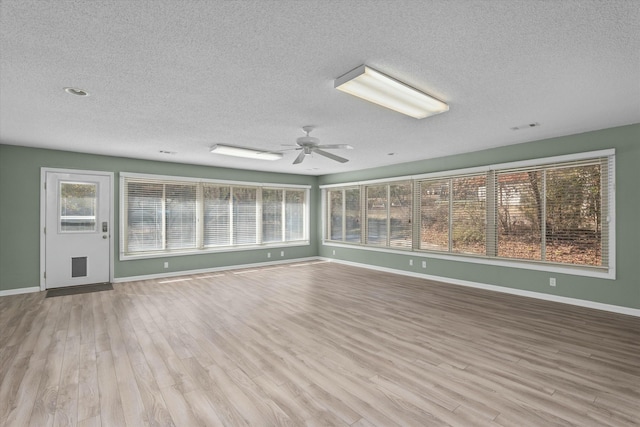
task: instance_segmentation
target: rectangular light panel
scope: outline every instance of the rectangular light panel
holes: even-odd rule
[[[210,151],[215,154],[220,154],[230,156],[264,160],[279,160],[284,156],[280,153],[266,152],[247,148],[239,147],[217,144],[212,147]]]
[[[415,118],[420,119],[433,115],[448,111],[449,107],[446,103],[375,70],[365,65],[362,65],[335,80],[334,87],[342,91],[382,106]]]

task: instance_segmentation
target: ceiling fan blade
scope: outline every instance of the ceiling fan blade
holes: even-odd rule
[[[294,161],[293,164],[298,164],[302,162],[304,160],[305,156],[306,155],[304,150],[303,149]]]
[[[330,144],[328,145],[320,145],[316,148],[325,149],[353,149],[354,147],[350,146],[352,145],[344,144]]]
[[[317,148],[316,147],[313,151],[321,155],[341,163],[345,163],[349,161],[348,159],[330,153]]]

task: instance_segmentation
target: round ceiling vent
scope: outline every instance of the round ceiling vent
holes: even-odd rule
[[[89,94],[87,91],[77,88],[69,87],[65,87],[64,90],[66,92],[73,95],[87,97],[85,96],[89,96]]]

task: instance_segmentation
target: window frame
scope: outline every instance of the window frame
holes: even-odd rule
[[[595,151],[510,162],[469,168],[374,180],[335,184],[321,185],[323,203],[328,191],[341,188],[358,187],[362,190],[368,186],[375,184],[390,184],[397,181],[409,180],[413,181],[413,245],[409,252],[412,256],[462,262],[517,268],[615,280],[616,272],[615,236],[616,232],[615,217],[615,148]],[[484,173],[489,175],[512,169],[552,167],[556,164],[561,164],[593,160],[606,159],[607,172],[601,190],[607,198],[606,205],[601,212],[603,225],[607,222],[608,233],[602,236],[602,250],[608,252],[608,265],[595,266],[557,263],[548,261],[501,257],[484,254],[466,254],[447,251],[434,251],[420,248],[421,241],[419,209],[420,211],[419,182],[440,179],[448,179],[466,175],[475,175]],[[326,246],[356,248],[364,250],[407,255],[407,250],[381,246],[367,245],[362,238],[360,243],[330,240],[327,234],[323,233],[322,245]],[[487,215],[486,233],[491,232],[489,227],[496,227],[491,221],[491,215]],[[492,208],[495,215],[496,205],[487,206],[487,211]],[[327,220],[326,211],[323,210],[323,222]]]
[[[155,258],[165,258],[169,256],[178,256],[252,250],[270,248],[304,246],[310,245],[310,210],[311,190],[312,186],[306,185],[250,182],[161,175],[126,172],[119,172],[119,261],[129,260]],[[196,207],[196,247],[190,248],[170,250],[166,248],[140,252],[127,252],[128,242],[128,207],[126,185],[130,181],[164,184],[172,184],[195,185],[197,190]],[[256,188],[256,243],[237,244],[231,242],[227,245],[204,246],[205,227],[204,222],[204,188],[207,185],[230,187],[232,195],[234,188]],[[283,190],[283,205],[282,220],[285,221],[286,190],[304,191],[303,222],[303,234],[301,239],[287,241],[284,226],[282,233],[282,241],[264,243],[262,236],[262,189]],[[234,224],[232,200],[230,200],[230,224]],[[230,233],[233,233],[233,225],[230,225]]]

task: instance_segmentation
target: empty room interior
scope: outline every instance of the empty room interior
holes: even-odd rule
[[[395,1],[0,0],[0,426],[345,426],[640,426],[640,3],[630,0],[488,1]]]

